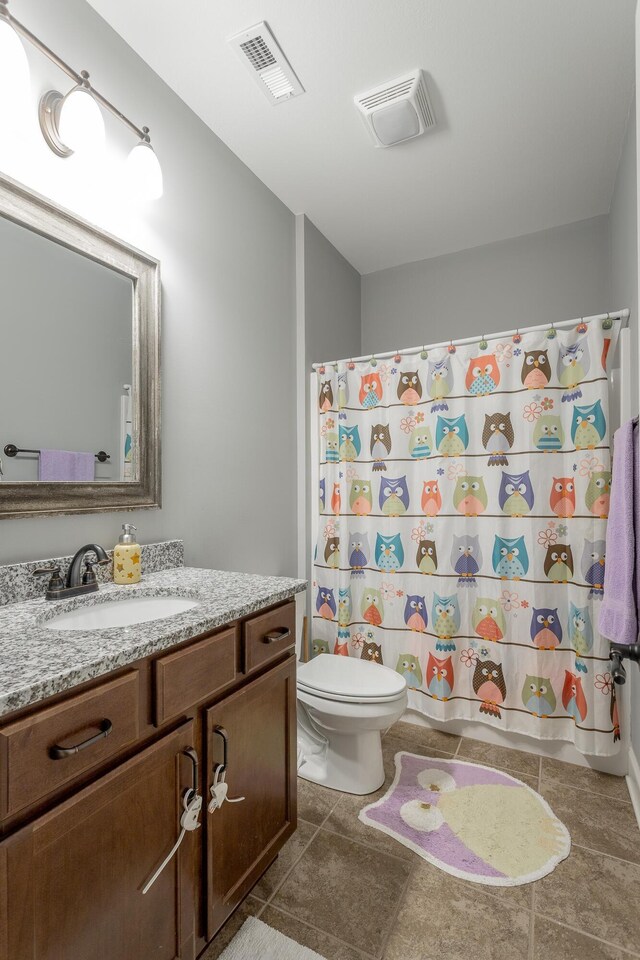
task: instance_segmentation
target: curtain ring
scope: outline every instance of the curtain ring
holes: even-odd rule
[[[613,322],[608,312],[606,318],[602,322],[602,330],[609,330],[613,327]]]
[[[484,334],[482,334],[482,337],[480,342],[479,343],[479,349],[483,350],[483,351],[487,349],[488,345],[488,343],[486,339]]]
[[[370,365],[375,367],[377,365],[377,361],[374,355],[372,355],[370,361]]]
[[[393,359],[395,364],[396,363],[400,363],[402,359],[399,351],[397,351]]]
[[[583,318],[582,317],[576,328],[577,332],[582,334],[587,332],[588,327]]]
[[[450,340],[450,343],[448,348],[447,348],[449,353],[454,355],[456,351],[456,347],[454,345],[452,340]]]
[[[426,360],[428,357],[428,352],[425,347],[424,344],[421,352],[420,357],[422,360]]]
[[[325,367],[324,365],[320,365],[318,369],[318,373],[321,375],[324,375],[325,373]]]
[[[516,328],[516,333],[512,336],[512,340],[514,344],[518,344],[521,342],[522,338],[518,328]]]
[[[557,332],[552,323],[547,333],[547,339],[555,339],[557,335]]]
[[[347,365],[349,370],[352,371],[355,369],[355,365],[352,359],[351,358],[349,362]]]

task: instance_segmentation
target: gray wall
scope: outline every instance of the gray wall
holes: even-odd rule
[[[631,326],[635,375],[635,387],[632,412],[637,414],[639,407],[638,386],[638,256],[637,215],[636,115],[634,103],[630,113],[627,131],[619,166],[609,219],[611,254],[612,296],[618,306],[628,305],[631,310]],[[624,689],[624,694],[631,700],[631,739],[636,756],[640,758],[640,676],[637,669],[633,666],[628,669],[629,683]]]
[[[88,67],[97,87],[140,124],[148,124],[164,171],[165,193],[161,201],[144,206],[128,203],[116,180],[119,166],[135,141],[119,123],[106,117],[108,153],[103,168],[59,159],[49,152],[36,131],[37,98],[50,86],[67,88],[65,78],[41,57],[30,53],[33,79],[28,132],[23,146],[5,130],[0,142],[0,168],[160,258],[163,283],[163,510],[0,522],[0,563],[72,553],[80,544],[93,539],[112,547],[124,520],[136,522],[142,542],[176,537],[185,539],[187,563],[276,574],[294,574],[296,567],[295,256],[293,215],[82,0],[59,0],[54,4],[21,0],[18,17],[77,69]]]
[[[474,336],[489,332],[594,314],[611,309],[609,255],[608,218],[604,216],[506,241],[477,247],[458,253],[408,264],[362,276],[362,353],[379,352],[441,341],[448,337]]]

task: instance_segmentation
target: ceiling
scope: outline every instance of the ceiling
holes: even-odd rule
[[[88,0],[100,14],[294,213],[305,213],[361,274],[608,213],[633,88],[635,0],[318,0],[192,0],[186,5],[167,0]],[[435,130],[411,142],[386,149],[375,149],[353,105],[353,96],[417,67],[425,69],[438,124]],[[307,93],[283,104],[270,105],[225,39],[260,20],[266,20],[304,86]]]

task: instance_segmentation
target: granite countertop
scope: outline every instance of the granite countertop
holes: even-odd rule
[[[302,580],[182,567],[177,567],[145,575],[139,584],[119,586],[112,583],[101,586],[98,592],[88,596],[59,601],[29,600],[0,607],[0,715],[4,715],[177,644],[243,616],[292,597],[308,585]],[[46,627],[46,620],[79,607],[112,600],[123,601],[132,596],[161,596],[187,597],[198,601],[198,606],[169,618],[123,627],[94,630],[54,631]]]

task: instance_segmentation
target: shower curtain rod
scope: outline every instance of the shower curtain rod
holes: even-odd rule
[[[372,359],[380,360],[398,356],[404,356],[414,354],[422,350],[433,350],[450,346],[462,346],[485,341],[490,341],[512,336],[515,333],[524,334],[541,331],[563,329],[581,323],[618,319],[623,319],[623,327],[627,327],[631,310],[625,309],[597,315],[553,323],[548,323],[521,329],[517,328],[499,333],[471,337],[453,340],[446,340],[439,343],[407,349],[367,355],[356,358],[313,363],[311,367],[315,370],[321,367],[330,366],[340,363],[359,363],[366,362]]]

